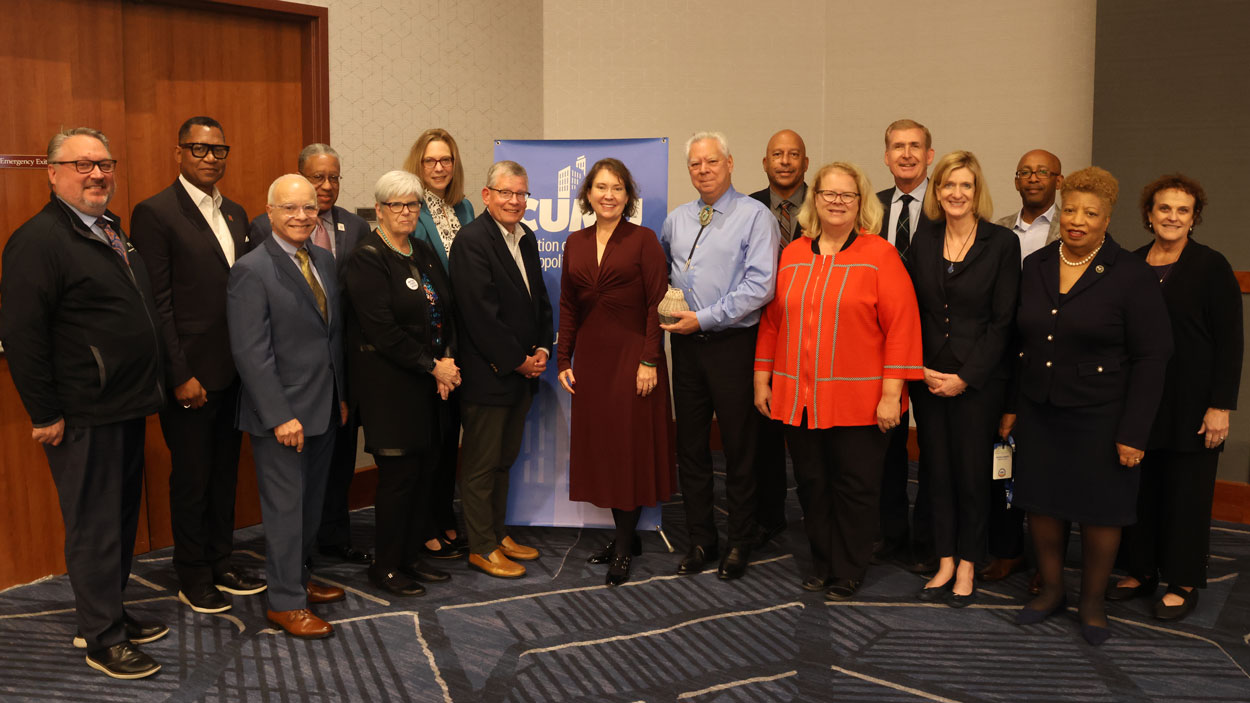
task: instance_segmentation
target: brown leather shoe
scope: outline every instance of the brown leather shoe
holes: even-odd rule
[[[518,544],[509,535],[501,541],[499,548],[508,558],[515,560],[536,560],[539,556],[539,552],[534,548]]]
[[[307,639],[319,639],[327,637],[333,634],[333,627],[307,609],[283,611],[267,610],[267,617],[270,622],[295,637]]]
[[[990,582],[1002,581],[1011,575],[1024,569],[1024,560],[1022,556],[1015,558],[994,558],[977,576],[981,581]]]
[[[308,603],[313,604],[323,604],[345,600],[345,592],[342,588],[331,586],[324,586],[316,584],[310,581],[306,587],[306,591]]]
[[[1029,594],[1035,596],[1041,594],[1042,584],[1042,578],[1040,572],[1034,572],[1034,573],[1029,583],[1028,590]]]
[[[512,579],[523,577],[526,572],[525,567],[510,560],[501,549],[496,549],[485,557],[475,553],[470,553],[468,561],[471,566],[491,576]]]

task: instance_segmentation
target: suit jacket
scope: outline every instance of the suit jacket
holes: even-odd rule
[[[770,187],[765,187],[764,189],[751,193],[750,196],[763,204],[768,209],[770,213],[775,215],[771,209],[771,204]],[[803,234],[803,227],[797,223],[798,212],[793,213],[796,220],[796,227],[790,241],[797,239]],[[780,254],[785,245],[778,247],[778,254],[780,259]]]
[[[990,378],[1003,379],[1008,375],[1007,351],[1013,333],[1020,276],[1019,240],[1011,231],[981,219],[963,262],[956,264],[956,271],[948,276],[944,259],[945,220],[934,223],[926,220],[914,231],[907,267],[912,279],[920,309],[925,366],[946,372],[953,371],[974,389],[981,389]],[[951,355],[960,363],[956,369],[941,369],[934,361],[948,342]]]
[[[1170,324],[1157,276],[1141,259],[1121,249],[1108,232],[1101,250],[1061,301],[1059,293],[1059,243],[1052,243],[1024,259],[1017,322],[1019,345],[1018,391],[1033,401],[1059,408],[1101,406],[1118,402],[1122,405],[1115,441],[1137,449],[1145,448],[1164,384],[1166,365],[1173,348]]]
[[[883,212],[882,231],[878,234],[888,241],[890,240],[889,233],[885,231],[889,226],[889,218],[893,194],[895,187],[893,186],[877,192],[877,196],[883,208]],[[920,218],[919,222],[912,225],[912,241],[914,242],[915,234],[919,231],[921,226],[925,224],[933,225],[933,221],[928,218],[924,213],[922,204],[920,211]],[[900,252],[905,261],[910,253],[910,249]],[[930,181],[929,188],[935,187],[931,181]]]
[[[272,435],[273,428],[294,418],[299,420],[306,436],[317,436],[338,426],[339,414],[335,399],[346,399],[339,289],[332,255],[321,247],[309,246],[310,258],[320,277],[330,313],[329,322],[323,319],[313,293],[298,266],[271,236],[251,252],[238,260],[231,271],[227,291],[227,307],[231,349],[242,383],[237,416],[237,427],[254,435]]]
[[[1149,448],[1163,448],[1184,451],[1205,451],[1204,436],[1197,434],[1207,408],[1236,409],[1241,377],[1243,347],[1242,296],[1239,285],[1227,260],[1218,252],[1191,238],[1163,280],[1161,288],[1171,322],[1174,353],[1168,363],[1162,398],[1150,437]],[[1145,257],[1151,245],[1147,244],[1133,253]],[[1223,442],[1214,451],[1223,450]]]
[[[1060,226],[1058,212],[1050,222],[1047,236],[1043,246],[1048,245],[1060,239]],[[1014,232],[1013,228],[1018,218],[1019,211],[1011,214],[997,220],[996,224],[1000,225]]]
[[[334,226],[331,235],[334,239],[335,250],[338,254],[335,258],[337,275],[341,278],[345,261],[361,239],[370,234],[372,229],[365,220],[343,208],[336,205],[331,210]],[[252,220],[250,227],[250,237],[254,246],[269,238],[272,232],[272,226],[266,211]]]
[[[172,185],[136,205],[131,218],[131,239],[146,261],[158,316],[158,322],[168,353],[166,377],[170,391],[194,377],[208,390],[221,390],[235,382],[236,372],[230,351],[226,314],[226,290],[230,267],[214,232],[180,181],[176,180]],[[247,236],[247,217],[243,207],[223,197],[220,209],[234,244],[236,262],[254,246]]]
[[[461,395],[464,402],[486,405],[511,405],[537,390],[537,379],[528,379],[514,370],[539,348],[551,350],[553,339],[552,309],[543,278],[535,235],[522,223],[524,233],[519,244],[529,284],[528,291],[496,221],[486,211],[462,229],[455,239],[449,259],[450,277],[456,298],[462,378]]]
[[[412,257],[403,257],[387,247],[375,233],[368,236],[348,255],[343,278],[346,340],[353,406],[358,408],[365,433],[367,452],[394,456],[429,448],[439,421],[437,387],[431,371],[437,358],[455,357],[456,335],[453,298],[449,280],[433,248],[423,240],[412,239]],[[427,280],[439,301],[437,341],[433,309],[423,282]]]
[[[423,206],[420,211],[416,228],[412,236],[429,244],[439,259],[445,271],[448,270],[448,255],[436,226],[427,208]],[[471,202],[465,198],[453,207],[453,212],[461,224],[462,228],[474,219],[474,212]]]

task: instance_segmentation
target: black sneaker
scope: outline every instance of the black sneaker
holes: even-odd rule
[[[129,642],[123,642],[93,653],[86,654],[85,660],[89,666],[115,679],[138,679],[150,676],[158,672],[162,666]]]
[[[255,578],[235,569],[231,569],[214,576],[214,585],[221,591],[235,595],[253,595],[265,591],[268,586],[263,579]]]
[[[169,633],[169,628],[162,623],[152,621],[146,622],[137,621],[128,614],[123,614],[123,621],[127,636],[131,644],[137,645],[149,643],[161,639]],[[87,645],[85,639],[80,634],[76,634],[72,641],[73,646],[84,650]]]
[[[210,584],[195,586],[187,586],[178,592],[178,599],[189,606],[194,612],[210,614],[228,611],[232,606],[226,596],[214,586]]]

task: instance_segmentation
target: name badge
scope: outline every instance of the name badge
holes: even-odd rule
[[[405,283],[410,290],[417,290],[419,286],[418,282],[413,278],[410,277],[406,279]]]
[[[1013,450],[1012,446],[1008,444],[999,442],[995,444],[993,449],[992,476],[992,480],[1012,479]]]
[[[342,223],[337,223],[337,229],[340,231],[345,231],[345,225]]]

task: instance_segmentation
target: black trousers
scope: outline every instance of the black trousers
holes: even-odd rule
[[[1120,555],[1122,564],[1129,573],[1141,581],[1159,574],[1162,580],[1170,585],[1205,588],[1209,551],[1210,520],[1219,453],[1212,451],[1182,452],[1151,448],[1140,465],[1141,477],[1137,508],[1137,524],[1124,529]]]
[[[507,533],[505,524],[510,471],[518,455],[523,438],[526,417],[533,398],[527,394],[519,403],[509,406],[480,405],[466,402],[462,404],[461,414],[464,430],[461,473],[459,478],[463,511],[470,549],[474,553],[485,556],[495,550]]]
[[[352,546],[349,498],[350,486],[355,474],[359,431],[359,420],[357,412],[351,412],[347,424],[334,428],[335,443],[328,474],[320,524],[317,535],[317,543],[320,548],[336,548]]]
[[[437,465],[434,469],[428,494],[428,509],[423,539],[427,540],[442,534],[447,530],[458,530],[455,512],[453,507],[457,477],[461,425],[459,392],[452,392],[446,402],[440,402],[439,413],[440,420],[439,435],[436,439],[439,443]]]
[[[426,538],[424,532],[428,517],[424,508],[428,501],[431,481],[438,462],[436,449],[429,451],[397,456],[374,455],[379,472],[375,505],[375,568],[382,573],[395,572],[402,566],[412,562],[419,556],[419,549]]]
[[[758,425],[757,447],[754,460],[754,466],[756,481],[756,521],[764,529],[769,529],[786,526],[785,505],[787,494],[784,423],[780,421],[760,417]]]
[[[992,380],[980,389],[969,388],[956,397],[945,398],[932,395],[923,382],[911,382],[909,395],[916,415],[921,462],[925,466],[930,498],[935,555],[976,563],[984,559],[986,551],[990,494],[992,487],[992,447],[1001,415],[1004,384],[999,380]]]
[[[792,456],[798,495],[804,516],[804,525],[811,547],[814,575],[823,578],[863,579],[866,573],[875,536],[882,465],[889,438],[873,425],[812,430],[805,427],[786,426],[785,432]]]
[[[170,496],[170,516],[174,543],[173,566],[180,583],[186,586],[211,584],[215,575],[229,570],[233,543],[234,519],[237,479],[242,433],[235,428],[239,383],[238,379],[226,389],[207,392],[207,402],[199,408],[186,409],[172,397],[159,415],[164,440],[171,453]]]
[[[709,442],[712,418],[716,416],[726,460],[726,494],[728,509],[728,545],[750,548],[757,540],[755,459],[758,429],[762,418],[754,407],[753,366],[757,326],[696,335],[670,335],[673,360],[672,386],[676,413],[676,451],[680,484],[691,543],[715,552],[719,544],[713,509],[713,468]]]
[[[78,630],[86,641],[88,651],[93,653],[128,640],[123,623],[123,593],[129,577],[138,521],[143,477],[145,418],[89,427],[66,427],[59,446],[43,445],[57,490],[65,528],[65,555],[68,574],[75,601]]]
[[[988,549],[990,557],[1008,559],[1021,557],[1025,550],[1024,527],[1025,511],[1014,507],[1007,508],[1005,485],[1003,481],[994,481],[991,488],[988,527]]]
[[[888,445],[884,459],[880,492],[880,532],[878,536],[886,550],[907,549],[910,545],[913,555],[919,559],[931,557],[933,552],[932,519],[927,482],[927,471],[923,461],[919,462],[917,495],[913,511],[908,495],[909,465],[907,446],[909,434],[909,412],[904,411],[901,416],[899,425],[888,432]]]

